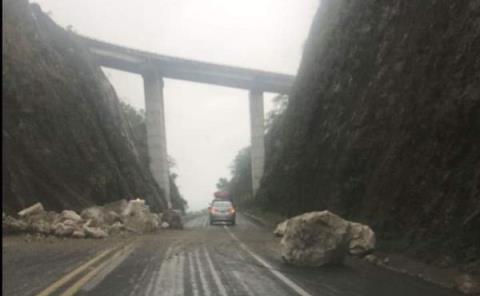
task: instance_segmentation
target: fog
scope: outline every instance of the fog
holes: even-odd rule
[[[59,24],[64,27],[71,25],[77,33],[125,46],[178,57],[296,75],[305,40],[319,0],[203,0],[122,1],[104,0],[36,0],[39,5]],[[248,93],[244,90],[166,79],[164,93],[166,108],[167,147],[169,155],[175,159],[176,165],[172,171],[179,175],[177,181],[181,193],[188,202],[190,211],[206,207],[216,189],[215,185],[219,177],[230,177],[229,167],[238,150],[250,144],[248,104]],[[104,70],[120,98],[138,109],[144,108],[143,83],[140,76],[109,69]],[[272,110],[271,98],[276,94],[265,94],[265,114]]]

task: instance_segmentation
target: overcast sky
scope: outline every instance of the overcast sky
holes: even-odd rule
[[[129,1],[109,0],[35,0],[60,26],[72,25],[74,30],[81,34],[118,44],[162,54],[211,62],[277,72],[295,75],[301,58],[302,50],[313,17],[319,4],[319,0],[144,0]],[[166,79],[164,92],[166,111],[167,144],[168,154],[176,160],[177,166],[172,170],[179,175],[177,182],[183,195],[187,200],[192,211],[205,208],[212,197],[218,177],[230,177],[230,165],[238,150],[250,144],[248,93],[243,90]],[[140,76],[109,69],[104,69],[120,98],[137,108],[144,108],[143,82]],[[275,94],[265,94],[265,114],[272,110],[271,99]]]

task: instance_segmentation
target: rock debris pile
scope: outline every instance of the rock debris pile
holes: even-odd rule
[[[79,214],[72,210],[65,210],[60,213],[52,211],[46,211],[41,203],[37,203],[18,212],[18,218],[2,214],[2,229],[4,234],[25,233],[31,233],[45,235],[52,235],[60,237],[87,238],[104,238],[108,236],[128,232],[140,234],[152,232],[162,228],[166,228],[183,229],[182,219],[179,214],[175,210],[170,210],[163,214],[152,213],[149,208],[142,199],[130,200],[132,201],[121,200],[107,204],[103,206],[93,206],[85,209]]]

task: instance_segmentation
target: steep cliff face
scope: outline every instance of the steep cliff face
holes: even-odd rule
[[[290,215],[306,211],[328,209],[346,217],[371,224],[384,240],[391,239],[406,243],[394,245],[414,250],[425,251],[454,252],[460,260],[478,260],[480,252],[480,124],[480,1],[375,1],[323,0],[314,20],[290,102],[282,120],[268,136],[266,171],[259,194],[259,200],[270,209]]]
[[[132,142],[132,131],[125,119],[114,90],[100,69],[92,64],[87,51],[72,35],[59,27],[35,5],[29,5],[26,0],[4,1],[3,40],[3,90],[3,176],[3,207],[12,212],[39,200],[48,208],[56,210],[64,208],[78,209],[94,203],[99,204],[127,197],[143,197],[154,210],[160,210],[165,206],[163,194],[154,181],[147,167],[139,160],[139,156]]]

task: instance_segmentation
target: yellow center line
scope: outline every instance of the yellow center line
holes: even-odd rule
[[[44,290],[35,296],[47,296],[59,289],[61,287],[69,281],[89,267],[108,255],[118,248],[110,248],[100,253],[96,256],[66,275],[61,278],[52,284]]]
[[[118,257],[119,257],[123,250],[128,248],[124,248],[119,250],[107,260],[101,264],[96,267],[81,278],[60,295],[61,296],[69,296],[73,295],[94,276],[113,260]]]

